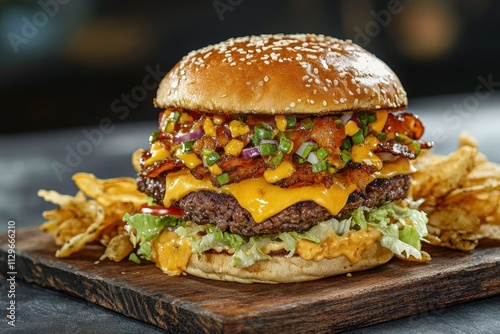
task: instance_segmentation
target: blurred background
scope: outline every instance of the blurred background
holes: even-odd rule
[[[258,1],[236,0],[186,1],[147,1],[140,4],[136,1],[54,0],[26,1],[3,0],[0,5],[0,90],[4,120],[0,125],[1,134],[54,129],[76,126],[96,126],[104,117],[125,122],[154,119],[157,113],[152,104],[158,81],[182,56],[191,50],[232,37],[252,34],[314,32],[352,40],[374,53],[395,70],[409,94],[410,102],[419,97],[474,92],[479,83],[479,75],[500,85],[500,2],[491,0],[402,0],[380,1],[368,0]]]

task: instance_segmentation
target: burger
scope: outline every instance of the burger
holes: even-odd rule
[[[398,77],[382,60],[350,41],[317,34],[278,34],[234,38],[190,52],[169,71],[160,83],[154,103],[159,110],[159,128],[149,136],[149,148],[135,152],[133,160],[137,170],[137,188],[147,196],[147,202],[136,215],[125,215],[126,228],[136,249],[129,259],[135,261],[150,260],[169,275],[187,274],[222,281],[273,283],[300,282],[363,270],[382,265],[394,257],[425,262],[430,257],[420,249],[426,234],[426,214],[418,210],[419,203],[407,197],[414,169],[411,162],[421,151],[432,147],[432,142],[420,140],[425,129],[417,116],[407,112],[407,95]]]

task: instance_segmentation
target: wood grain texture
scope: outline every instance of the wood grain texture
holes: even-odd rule
[[[103,249],[98,246],[89,247],[67,259],[54,258],[56,248],[50,236],[34,228],[16,231],[16,276],[28,282],[66,292],[122,314],[157,326],[169,332],[200,333],[272,333],[290,331],[296,332],[327,333],[343,331],[408,316],[490,296],[500,294],[500,242],[482,242],[478,248],[468,253],[433,247],[425,249],[434,257],[431,262],[424,264],[410,263],[394,259],[385,265],[363,272],[353,273],[352,277],[340,276],[310,282],[275,285],[255,284],[244,284],[206,280],[188,276],[174,277],[167,276],[152,264],[137,265],[127,261],[120,263],[108,262],[94,263]],[[6,234],[0,237],[0,257],[3,267],[7,261]]]

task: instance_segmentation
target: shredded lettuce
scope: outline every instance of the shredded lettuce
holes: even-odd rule
[[[150,260],[151,258],[151,246],[150,241],[157,238],[165,227],[169,226],[173,227],[185,223],[183,219],[171,216],[163,216],[161,217],[148,214],[138,214],[130,215],[127,213],[123,216],[122,220],[127,223],[126,228],[131,236],[131,240],[135,248],[138,243],[139,247],[137,255],[145,259]],[[132,232],[131,227],[136,229]]]
[[[139,245],[137,255],[146,259],[150,259],[151,253],[150,241],[158,237],[164,228],[168,228],[182,237],[187,238],[191,241],[191,249],[193,253],[199,255],[206,250],[214,250],[218,252],[225,251],[232,255],[231,265],[239,267],[247,267],[258,261],[272,259],[268,254],[271,249],[283,249],[288,252],[286,256],[290,257],[295,254],[297,242],[302,239],[318,243],[325,238],[332,235],[341,236],[352,230],[366,230],[373,227],[383,233],[379,240],[381,245],[389,249],[394,253],[403,257],[414,257],[421,260],[421,243],[427,234],[427,215],[417,209],[421,203],[408,200],[408,205],[403,207],[393,203],[385,204],[375,208],[360,207],[355,210],[347,217],[341,220],[333,218],[319,223],[306,232],[286,232],[261,236],[247,237],[224,231],[212,224],[200,225],[174,217],[167,216],[159,217],[145,214],[125,215],[123,219],[127,222],[128,228],[133,227],[132,239],[134,246]]]

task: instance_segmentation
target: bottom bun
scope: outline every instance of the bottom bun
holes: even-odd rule
[[[331,259],[323,259],[319,261],[306,260],[298,256],[287,258],[283,256],[277,256],[269,260],[260,261],[246,268],[233,267],[230,265],[231,257],[225,253],[205,253],[201,256],[193,255],[190,260],[185,272],[191,275],[212,280],[230,281],[242,283],[266,283],[270,284],[300,282],[315,280],[323,278],[357,271],[361,271],[381,265],[387,262],[393,257],[393,253],[378,242],[371,247],[363,251],[358,262],[353,265],[344,255]]]

